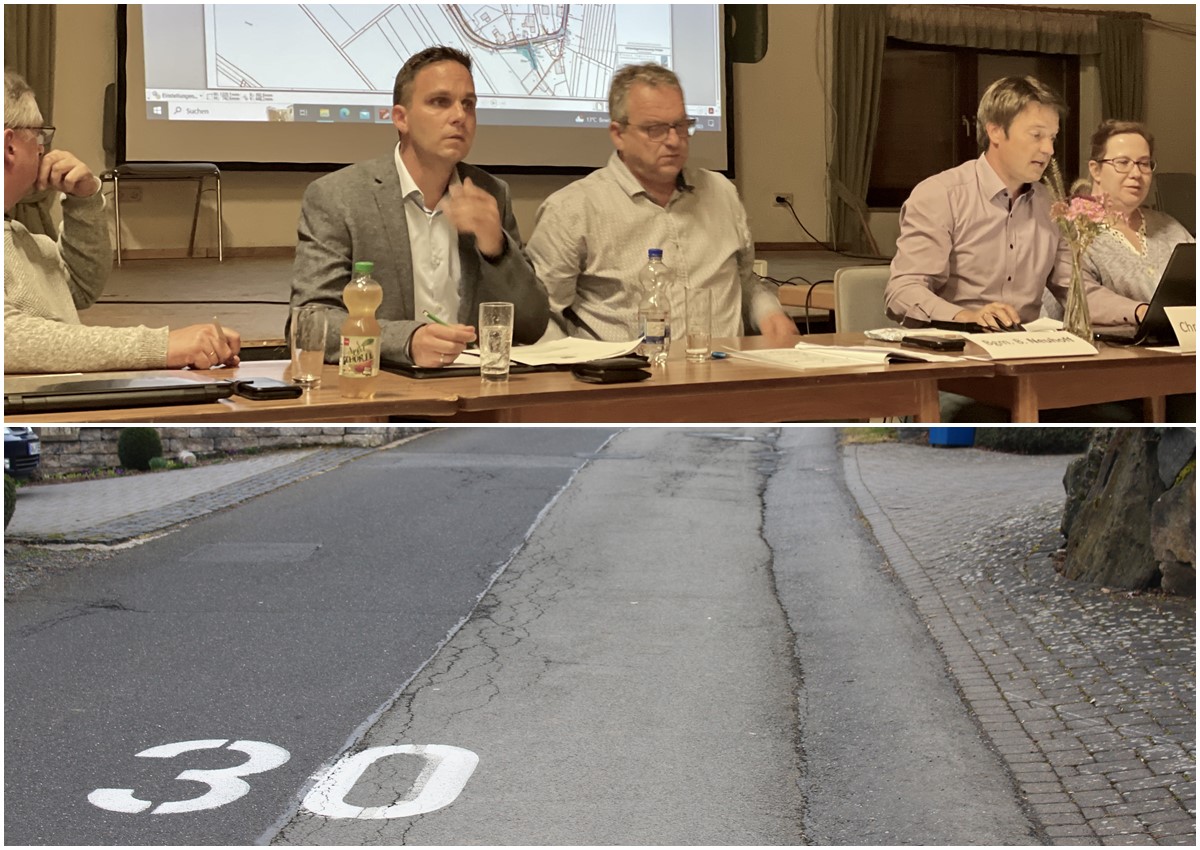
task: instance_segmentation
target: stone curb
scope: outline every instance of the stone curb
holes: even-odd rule
[[[157,532],[231,506],[306,478],[323,473],[368,454],[397,445],[392,443],[381,447],[344,447],[319,450],[296,461],[239,481],[229,486],[216,489],[165,506],[128,515],[115,520],[60,535],[6,533],[4,542],[35,545],[58,544],[84,544],[115,545]]]

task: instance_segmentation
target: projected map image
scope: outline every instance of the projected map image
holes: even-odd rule
[[[671,65],[670,8],[586,4],[404,5],[210,5],[206,5],[208,81],[210,88],[281,91],[391,93],[396,72],[409,56],[435,43],[455,46],[473,55],[476,92],[482,96],[605,99],[614,69],[630,61],[656,61]],[[288,45],[286,50],[264,50],[266,43]]]

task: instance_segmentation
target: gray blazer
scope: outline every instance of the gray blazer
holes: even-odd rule
[[[414,332],[425,322],[415,318],[412,264],[404,201],[393,155],[351,166],[314,180],[305,191],[299,223],[290,303],[292,307],[313,303],[330,307],[325,361],[336,363],[340,352],[340,326],[346,315],[341,292],[349,281],[354,261],[373,261],[373,276],[383,288],[383,301],[376,315],[382,326],[382,360],[407,364],[412,363],[406,348]],[[506,239],[505,253],[494,264],[478,252],[473,235],[459,235],[461,270],[459,323],[475,326],[481,301],[506,301],[515,304],[513,343],[534,343],[543,335],[549,318],[548,296],[524,254],[507,184],[472,166],[460,162],[457,172],[497,198]]]

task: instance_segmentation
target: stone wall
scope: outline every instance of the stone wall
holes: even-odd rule
[[[1195,428],[1097,428],[1087,454],[1070,465],[1063,481],[1068,496],[1061,530],[1067,539],[1066,554],[1058,569],[1068,578],[1081,579],[1108,587],[1138,591],[1154,587],[1170,593],[1191,595],[1195,593],[1196,485]]]
[[[375,447],[430,429],[417,427],[361,426],[334,427],[299,426],[295,427],[161,427],[157,429],[162,439],[165,457],[172,458],[186,450],[202,458],[269,449],[321,446],[346,446]],[[116,450],[120,428],[38,427],[42,450],[41,470],[43,474],[71,473],[120,466]]]

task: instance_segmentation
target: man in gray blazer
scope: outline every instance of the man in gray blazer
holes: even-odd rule
[[[338,362],[341,324],[346,314],[341,297],[355,261],[373,261],[373,275],[384,291],[377,315],[382,327],[382,360],[422,367],[440,367],[452,362],[476,337],[473,326],[480,302],[501,301],[514,303],[514,343],[535,343],[544,333],[549,316],[547,295],[524,255],[507,184],[462,161],[470,151],[476,129],[475,96],[469,56],[450,47],[432,47],[410,57],[396,77],[391,118],[401,137],[394,154],[346,168],[315,180],[305,192],[299,224],[291,300],[292,307],[313,303],[331,308],[325,360]],[[424,320],[426,312],[443,320],[441,324]]]

